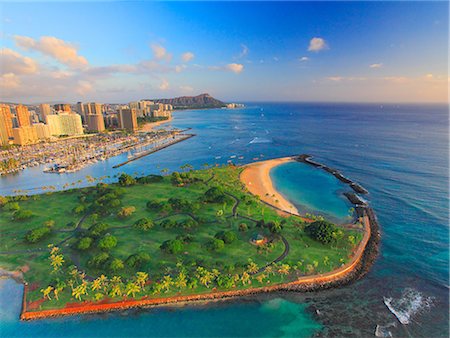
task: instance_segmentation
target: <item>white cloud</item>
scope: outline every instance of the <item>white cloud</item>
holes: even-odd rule
[[[81,96],[85,96],[90,93],[93,92],[93,86],[90,82],[81,80],[78,82],[75,90],[77,94]]]
[[[403,76],[388,76],[390,77],[385,77],[383,78],[385,81],[397,84],[404,84],[410,81],[411,80],[407,77]]]
[[[182,54],[181,58],[183,62],[188,62],[192,60],[195,56],[192,52],[186,52]]]
[[[178,65],[176,66],[175,67],[175,72],[178,73],[182,72],[183,70],[187,68],[187,66],[185,65]]]
[[[343,77],[339,76],[333,76],[331,77],[327,77],[327,80],[334,81],[334,82],[338,82],[343,80]]]
[[[244,67],[242,64],[232,63],[227,65],[226,64],[226,69],[237,74],[241,73],[243,71]]]
[[[2,74],[0,77],[0,84],[1,92],[4,94],[8,93],[11,91],[20,87],[21,82],[19,77],[12,73],[5,73],[7,74]]]
[[[78,55],[78,51],[76,47],[70,43],[52,36],[43,36],[38,40],[24,36],[14,36],[15,41],[18,46],[26,50],[33,50],[38,51],[45,55],[52,57],[61,63],[73,68],[84,68],[88,66],[88,62],[85,57]]]
[[[182,93],[186,94],[191,93],[194,91],[194,88],[190,86],[186,86],[188,85],[184,86],[181,86],[179,87],[182,92]]]
[[[164,91],[169,89],[169,83],[166,79],[162,79],[162,81],[160,85],[159,84],[159,89]]]
[[[317,52],[322,51],[320,50],[328,49],[328,46],[326,42],[323,38],[315,37],[313,37],[310,41],[308,49],[308,51]]]
[[[369,64],[369,68],[377,69],[378,68],[382,68],[383,66],[383,64],[381,63],[375,63],[370,65]]]
[[[298,59],[300,60],[298,61],[305,62],[310,60],[308,57],[304,56]]]
[[[241,44],[241,52],[234,58],[238,59],[243,58],[247,56],[250,50],[249,49],[245,44]]]
[[[23,56],[15,51],[7,48],[0,49],[0,73],[5,74],[12,73],[16,75],[27,74],[32,74],[37,72],[38,66],[36,62],[31,58]]]
[[[153,50],[154,57],[156,60],[161,61],[163,60],[169,62],[172,58],[172,54],[168,53],[166,49],[162,46],[157,44],[152,44],[151,46],[152,52]]]

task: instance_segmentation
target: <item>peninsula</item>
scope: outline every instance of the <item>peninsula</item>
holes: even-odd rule
[[[356,215],[350,224],[340,225],[332,224],[321,217],[307,218],[298,215],[298,211],[273,188],[269,175],[270,169],[288,161],[302,161],[305,157],[294,156],[255,163],[241,167],[230,165],[220,167],[208,166],[201,170],[193,170],[189,164],[183,165],[180,171],[165,176],[153,175],[136,178],[123,173],[116,184],[100,183],[93,187],[29,196],[13,196],[1,198],[0,226],[3,240],[0,246],[0,266],[10,271],[21,271],[14,276],[25,284],[21,319],[27,320],[75,314],[111,311],[130,308],[196,301],[214,300],[279,290],[316,290],[343,284],[362,276],[376,255],[378,237],[377,220],[368,205],[356,205]],[[55,210],[51,215],[47,210]]]

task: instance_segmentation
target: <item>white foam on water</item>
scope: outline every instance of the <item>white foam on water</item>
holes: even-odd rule
[[[272,141],[268,139],[264,138],[255,137],[254,139],[249,142],[249,144],[262,143],[271,143]]]
[[[423,294],[416,290],[411,288],[404,289],[400,298],[399,299],[395,299],[391,297],[383,297],[384,303],[390,311],[390,312],[394,314],[401,324],[405,325],[409,324],[414,316],[419,313],[423,310],[431,307],[433,301],[433,297],[425,297]]]
[[[383,326],[381,325],[377,325],[375,331],[375,336],[378,337],[382,337],[386,338],[393,337],[392,332],[387,329],[391,327],[396,327],[396,323],[394,322],[388,324]]]

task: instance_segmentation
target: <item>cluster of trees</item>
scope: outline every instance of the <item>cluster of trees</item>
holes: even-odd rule
[[[25,236],[25,240],[29,243],[34,243],[38,242],[47,237],[51,234],[52,231],[51,227],[45,226],[41,226],[43,227],[36,228],[31,230],[27,232]]]
[[[229,198],[228,197],[224,192],[222,187],[213,187],[209,189],[204,193],[204,199],[206,202],[213,203],[226,203]]]
[[[206,248],[212,251],[218,251],[224,248],[226,244],[230,244],[237,240],[237,236],[235,232],[231,231],[220,231],[215,234],[214,238],[210,239],[206,244]]]
[[[133,206],[127,206],[123,207],[118,211],[117,216],[120,218],[126,218],[131,216],[136,210],[137,209]]]
[[[147,218],[142,218],[135,222],[133,226],[138,229],[143,231],[147,231],[151,229],[154,225],[153,221]]]
[[[166,201],[164,201],[160,202],[151,200],[152,201],[148,201],[146,205],[149,210],[158,212],[163,213],[167,213],[171,211],[172,209],[170,204]]]
[[[29,210],[19,209],[20,210],[16,210],[13,214],[13,220],[18,221],[20,221],[28,219],[34,216],[33,212]]]
[[[221,231],[215,234],[214,238],[222,240],[225,244],[230,244],[237,240],[237,236],[235,232],[231,231]]]
[[[125,261],[126,265],[132,268],[138,269],[142,267],[146,262],[150,261],[151,258],[149,254],[143,251],[130,255]]]
[[[319,220],[311,223],[305,227],[305,233],[315,240],[316,240],[324,244],[335,243],[338,239],[342,238],[343,234],[342,230],[339,230],[334,224],[324,220]]]
[[[173,185],[180,186],[185,186],[185,185],[201,181],[198,177],[193,177],[190,173],[186,172],[185,173],[181,173],[174,171],[171,175],[171,181]]]
[[[80,214],[88,212],[92,214],[107,215],[114,213],[121,205],[121,199],[124,193],[125,192],[123,188],[111,187],[104,183],[98,183],[95,187],[91,188],[82,189],[80,194],[79,199],[80,204],[74,207],[72,210],[75,214]]]
[[[281,233],[281,232],[283,228],[286,223],[286,220],[284,220],[278,221],[278,220],[266,222],[262,219],[263,220],[259,220],[256,224],[256,227],[264,228],[268,228],[271,233],[277,234]]]
[[[137,182],[135,178],[130,175],[123,173],[119,176],[119,177],[118,181],[119,185],[124,186],[131,186],[136,184]]]
[[[151,123],[161,121],[168,120],[168,117],[166,116],[155,117],[149,116],[143,116],[141,117],[137,117],[137,122],[139,127],[140,126],[146,123]]]
[[[152,174],[150,175],[136,178],[137,183],[141,184],[145,184],[158,183],[163,181],[164,177],[160,175],[156,175]]]
[[[168,201],[173,210],[178,211],[186,212],[187,213],[191,213],[197,211],[200,207],[199,203],[194,203],[188,200],[179,198],[170,198]]]
[[[162,244],[160,247],[161,250],[167,253],[172,254],[177,254],[183,251],[184,247],[184,244],[182,240],[180,239],[176,239],[172,240],[168,240],[162,243]]]

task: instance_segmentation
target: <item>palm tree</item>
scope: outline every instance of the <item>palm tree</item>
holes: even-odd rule
[[[211,282],[213,278],[213,274],[206,269],[200,266],[199,266],[196,271],[196,275],[199,280],[200,283],[205,286],[208,287],[209,283]]]
[[[43,297],[48,299],[51,300],[50,295],[50,294],[53,289],[53,287],[52,286],[48,286],[47,288],[39,290],[41,291],[42,294],[43,292]]]
[[[249,262],[247,266],[247,272],[250,274],[255,274],[259,269],[257,264],[250,259],[249,258]]]
[[[145,288],[144,287],[148,279],[148,274],[144,272],[137,272],[136,275],[136,282],[141,288]]]
[[[169,169],[165,168],[160,170],[162,171],[161,172],[163,175],[168,173],[169,171]]]
[[[176,279],[174,283],[176,287],[180,289],[184,289],[187,285],[187,280],[186,275],[182,272],[180,272]]]
[[[55,255],[51,255],[50,258],[51,262],[51,266],[52,266],[54,271],[58,271],[62,266],[64,262],[64,258],[63,255],[59,254]]]
[[[326,267],[328,265],[330,261],[328,256],[324,256],[323,262]]]
[[[135,294],[141,291],[141,290],[140,286],[136,283],[130,282],[128,282],[126,286],[126,290],[125,290],[128,297],[131,293],[133,297],[134,298],[135,298]]]
[[[100,278],[95,279],[92,283],[91,288],[92,291],[96,291],[102,288],[102,280],[101,282]]]
[[[270,274],[273,274],[274,273],[272,265],[270,265],[266,267],[264,271],[270,276]]]
[[[73,296],[80,301],[81,301],[81,297],[84,295],[87,295],[87,282],[85,281],[83,281],[83,283],[79,285],[72,290],[72,296]]]
[[[163,278],[162,282],[161,280],[161,285],[162,289],[165,289],[167,293],[168,292],[170,288],[173,283],[172,277],[169,275],[165,275]]]
[[[59,281],[61,280],[57,279],[57,283],[56,286],[53,291],[56,299],[59,300],[58,294],[66,287],[66,283],[63,281]]]
[[[109,295],[112,297],[121,296],[122,294],[122,285],[121,283],[117,283],[117,284],[112,285]]]
[[[267,277],[265,274],[260,274],[256,276],[256,280],[260,283],[262,284],[264,279]]]
[[[278,269],[278,273],[282,274],[283,275],[288,275],[290,271],[290,266],[287,264],[282,264]]]
[[[244,271],[241,277],[241,281],[243,285],[251,283],[250,282],[250,275],[245,271]]]

